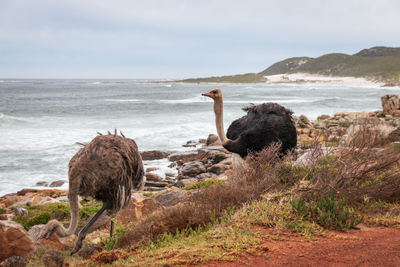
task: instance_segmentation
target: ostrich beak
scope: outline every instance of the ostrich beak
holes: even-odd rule
[[[211,97],[212,95],[213,94],[206,92],[208,93],[203,93],[202,96],[206,96]]]

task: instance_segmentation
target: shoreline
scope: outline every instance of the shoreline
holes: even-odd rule
[[[382,87],[386,84],[384,82],[373,81],[366,78],[351,77],[333,76],[305,73],[293,73],[291,74],[282,74],[263,76],[267,79],[267,83],[275,84],[280,83],[323,83],[339,85],[354,86],[378,86]]]

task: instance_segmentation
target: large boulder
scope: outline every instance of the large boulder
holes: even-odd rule
[[[186,190],[175,189],[166,193],[155,197],[154,199],[156,200],[164,206],[166,207],[171,206],[173,206],[182,202],[185,200],[188,194],[188,191]]]
[[[206,144],[207,146],[211,146],[222,145],[221,141],[220,141],[219,137],[213,134],[209,134],[208,138],[207,136]]]
[[[363,147],[368,146],[379,146],[385,143],[389,134],[395,130],[396,128],[381,121],[377,118],[362,118],[354,121],[352,125],[347,129],[347,133],[343,137],[340,143],[342,147],[343,146]]]
[[[181,173],[183,176],[194,177],[199,174],[206,172],[206,168],[202,162],[198,161],[194,161],[190,162],[184,163],[181,169]]]
[[[36,250],[37,246],[35,241],[25,230],[21,225],[15,222],[11,221],[0,221],[0,262],[14,255],[25,257]]]
[[[393,114],[399,111],[400,107],[400,104],[398,95],[397,95],[388,94],[381,97],[381,101],[383,109],[383,112],[386,114]]]
[[[180,152],[174,153],[168,156],[168,160],[171,161],[175,161],[179,162],[184,163],[191,161],[197,160],[198,158],[198,154],[197,150],[192,151]]]

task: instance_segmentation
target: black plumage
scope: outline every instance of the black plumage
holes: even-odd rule
[[[276,103],[265,103],[258,105],[252,105],[242,109],[248,113],[246,115],[234,121],[229,127],[227,133],[227,138],[231,139],[223,146],[229,151],[238,154],[242,157],[246,157],[249,151],[256,152],[260,151],[274,142],[278,142],[282,145],[280,151],[282,156],[297,145],[297,138],[296,129],[293,122],[292,111],[289,110]]]

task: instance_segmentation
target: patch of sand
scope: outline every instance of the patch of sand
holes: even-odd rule
[[[267,83],[325,83],[345,85],[352,86],[382,86],[384,83],[379,83],[365,78],[347,77],[340,77],[320,75],[316,74],[302,73],[295,73],[291,74],[283,74],[263,76],[268,79]]]

